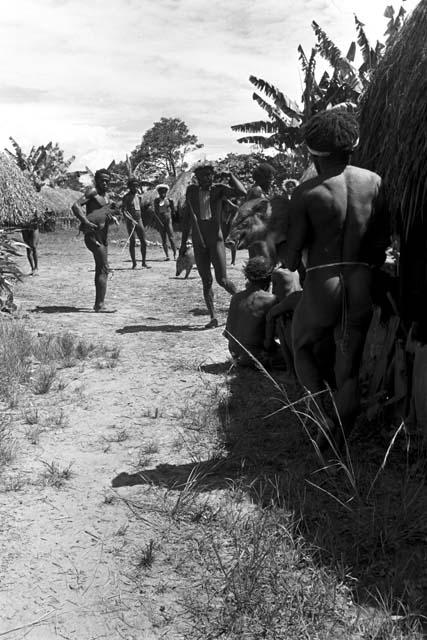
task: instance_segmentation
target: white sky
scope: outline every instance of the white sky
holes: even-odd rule
[[[76,155],[75,169],[88,165],[93,169],[121,159],[139,143],[144,132],[163,116],[182,118],[205,146],[201,153],[212,159],[228,153],[249,151],[249,147],[235,142],[237,135],[229,129],[232,124],[263,118],[263,112],[251,99],[253,87],[247,79],[252,74],[275,84],[288,96],[298,100],[301,94],[297,47],[300,42],[308,54],[315,41],[310,22],[315,19],[345,53],[355,36],[354,13],[365,23],[368,35],[374,41],[382,38],[387,22],[383,15],[386,4],[393,4],[397,10],[401,2],[388,0],[185,0],[16,0],[2,4],[2,19],[0,25],[0,57],[2,64],[0,83],[0,148],[10,146],[8,138],[12,134],[25,149],[51,140],[60,143],[67,155]],[[404,5],[408,12],[417,4],[416,0],[405,0]]]

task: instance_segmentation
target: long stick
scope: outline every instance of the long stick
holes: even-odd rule
[[[130,234],[126,241],[124,246],[122,250],[120,255],[124,255],[123,254],[135,230],[136,224],[135,220],[125,211],[124,210],[123,214],[127,219],[131,221],[133,226]]]

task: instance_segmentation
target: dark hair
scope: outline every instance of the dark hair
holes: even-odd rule
[[[329,152],[335,155],[349,156],[353,150],[359,135],[359,127],[358,122],[355,116],[344,108],[336,108],[327,110],[319,113],[312,117],[303,127],[303,133],[306,144],[313,149],[322,152]]]
[[[253,171],[253,176],[254,180],[261,179],[267,179],[272,178],[275,172],[274,168],[269,164],[267,163],[260,163]]]
[[[268,259],[263,256],[256,256],[249,259],[243,269],[244,274],[246,278],[249,282],[257,282],[266,281],[270,279],[273,271],[271,263]]]
[[[128,179],[127,184],[129,187],[133,184],[138,184],[139,186],[140,182],[139,179],[133,176]]]
[[[209,165],[207,164],[195,168],[194,170],[194,174],[197,175],[197,174],[207,172],[214,173],[214,169],[213,165]]]
[[[111,179],[111,175],[109,171],[106,169],[102,168],[102,169],[97,170],[94,175],[95,182],[99,177],[103,176],[106,176],[109,180]]]

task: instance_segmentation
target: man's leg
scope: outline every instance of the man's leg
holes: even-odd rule
[[[161,240],[163,249],[165,254],[165,259],[166,261],[170,260],[169,255],[167,241],[166,236],[167,238],[166,229],[164,225],[160,228],[160,230]]]
[[[170,244],[173,253],[174,261],[176,258],[176,247],[175,245],[173,232],[172,221],[170,217],[165,223],[166,234],[169,240]]]
[[[212,286],[213,282],[209,252],[206,248],[194,247],[195,262],[200,276],[202,280],[204,299],[211,318],[211,320],[206,326],[206,328],[213,328],[219,325],[216,318],[214,306],[214,295]]]
[[[24,242],[27,246],[26,250],[27,258],[30,264],[31,271],[31,275],[37,270],[38,266],[38,260],[37,251],[35,243],[35,232],[39,233],[38,230],[26,229],[22,229],[22,237]],[[37,241],[38,243],[38,236]]]
[[[236,293],[237,289],[233,282],[227,277],[226,264],[226,252],[223,240],[218,240],[214,246],[210,249],[210,256],[212,264],[214,268],[216,282],[229,293],[232,295]]]
[[[135,226],[130,220],[126,219],[126,223],[127,231],[129,239],[129,250],[130,256],[132,263],[132,268],[135,269],[137,265],[135,255]]]
[[[142,267],[147,268],[151,268],[146,263],[146,257],[147,245],[145,229],[143,225],[142,221],[138,221],[138,222],[135,228],[136,233],[140,242],[141,257],[142,263]]]
[[[85,239],[85,243],[87,247],[93,254],[95,262],[95,287],[96,293],[94,309],[96,311],[101,311],[104,306],[104,302],[107,288],[108,276],[109,272],[107,246],[101,244],[97,244],[93,238],[86,236]]]
[[[310,406],[314,414],[314,419],[320,426],[316,442],[322,452],[329,444],[325,432],[331,435],[335,432],[336,424],[335,416],[331,416],[327,401],[328,397],[328,388],[323,375],[323,367],[316,354],[316,345],[333,333],[333,328],[315,326],[316,319],[310,306],[305,303],[304,294],[294,313],[292,324],[292,336],[294,363],[296,373],[299,383],[311,394],[318,394],[314,399],[314,405]]]

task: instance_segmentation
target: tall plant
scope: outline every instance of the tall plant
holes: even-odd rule
[[[70,166],[75,159],[75,155],[65,160],[64,152],[57,143],[50,142],[46,145],[41,145],[37,147],[33,146],[28,154],[25,153],[20,145],[13,137],[9,138],[14,149],[14,153],[5,148],[5,150],[23,172],[29,177],[37,191],[40,191],[42,187],[46,185],[51,187],[62,186],[67,183],[67,173]]]

